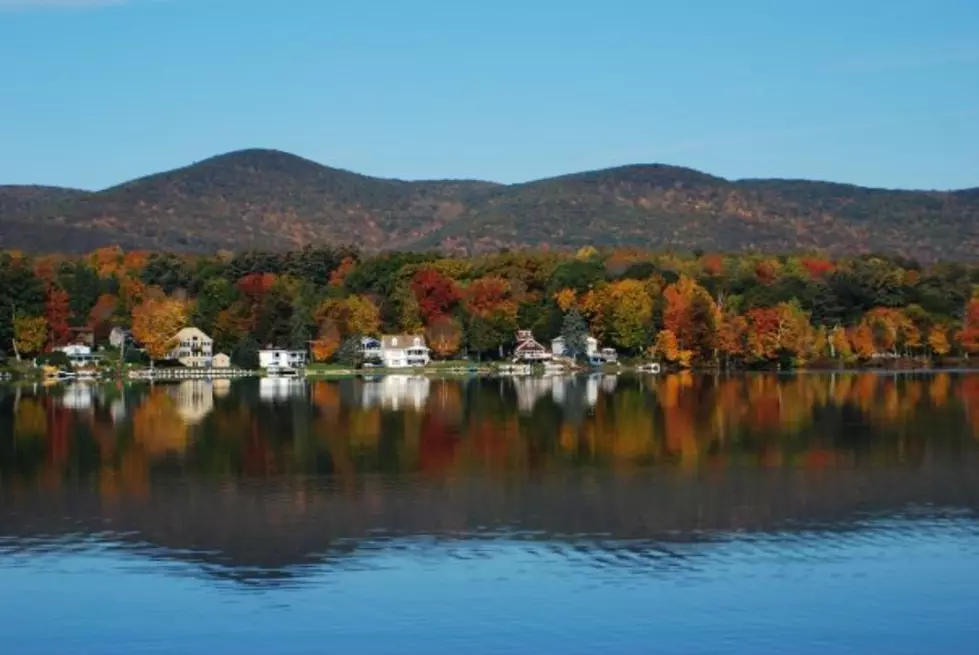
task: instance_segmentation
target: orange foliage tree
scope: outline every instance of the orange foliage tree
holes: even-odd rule
[[[457,353],[462,342],[463,332],[457,321],[451,317],[443,316],[436,319],[427,329],[427,339],[430,347],[437,356],[444,359]]]
[[[132,314],[132,331],[134,339],[141,343],[151,361],[151,367],[155,361],[165,359],[177,344],[176,335],[186,324],[186,305],[184,301],[158,296],[153,296],[146,299],[134,308]]]

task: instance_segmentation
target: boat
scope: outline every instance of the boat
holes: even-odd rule
[[[291,378],[296,378],[301,377],[301,373],[299,369],[294,368],[276,367],[266,369],[266,377]]]
[[[638,367],[636,371],[643,373],[657,374],[661,373],[661,365],[657,362],[653,362],[651,363],[643,364]]]

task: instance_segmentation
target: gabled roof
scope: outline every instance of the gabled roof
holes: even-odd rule
[[[418,347],[427,348],[425,337],[422,335],[398,334],[400,335],[382,335],[381,342],[384,349],[403,349],[413,347]]]
[[[515,352],[522,352],[531,351],[546,350],[546,348],[534,339],[530,339],[522,342],[516,347]]]

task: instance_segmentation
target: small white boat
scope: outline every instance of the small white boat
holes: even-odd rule
[[[640,365],[637,369],[638,372],[644,373],[657,374],[661,373],[661,365],[657,362]]]

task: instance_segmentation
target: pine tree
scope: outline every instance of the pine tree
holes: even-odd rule
[[[562,326],[561,335],[565,344],[565,352],[570,355],[573,359],[577,359],[587,352],[587,347],[588,327],[584,318],[577,309],[571,309],[565,316]]]

